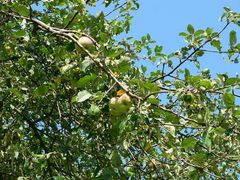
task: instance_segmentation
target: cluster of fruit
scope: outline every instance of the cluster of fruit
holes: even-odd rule
[[[131,98],[125,93],[119,97],[115,97],[111,98],[110,103],[109,103],[111,115],[115,116],[119,116],[123,115],[129,111],[132,104],[131,102]],[[95,46],[94,43],[89,37],[84,36],[78,39],[79,43],[85,48],[89,50],[92,50],[94,47]]]

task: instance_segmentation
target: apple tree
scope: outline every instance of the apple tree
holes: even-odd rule
[[[237,39],[237,32],[232,27],[239,27],[240,15],[225,6],[221,19],[225,24],[219,32],[212,28],[196,29],[190,24],[179,34],[188,44],[169,54],[164,53],[163,46],[156,44],[149,34],[139,39],[129,36],[133,11],[137,11],[140,4],[135,0],[92,0],[88,1],[78,0],[6,0],[0,2],[0,169],[0,179],[172,179],[176,178],[189,179],[237,179],[240,165],[240,116],[239,99],[240,77],[226,74],[214,74],[208,69],[201,69],[201,59],[205,58],[206,53],[224,54],[227,61],[239,64],[240,44]],[[101,10],[96,15],[89,12],[89,7]],[[144,62],[151,62],[155,68],[148,69]],[[228,36],[229,44],[222,40],[223,35]],[[196,67],[197,73],[190,68],[186,64]]]

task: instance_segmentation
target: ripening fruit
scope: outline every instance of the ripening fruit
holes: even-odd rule
[[[119,102],[118,101],[119,98],[118,97],[114,97],[112,98],[111,99],[109,105],[111,114],[115,116],[120,116],[121,114],[121,112],[119,110],[120,105],[121,106]]]
[[[190,93],[188,93],[183,96],[183,101],[187,104],[192,104],[194,101],[194,95]]]
[[[5,43],[4,48],[7,52],[10,52],[11,48],[12,49],[10,45],[11,44],[6,44]]]
[[[126,94],[124,94],[121,96],[120,96],[118,101],[122,104],[129,108],[130,108],[131,104],[131,100],[129,96],[125,93]]]
[[[117,97],[113,97],[110,101],[109,105],[110,107],[110,111],[113,116],[119,116],[124,114],[128,112],[131,106],[131,101],[130,97],[126,94],[121,95],[123,96]]]
[[[88,37],[87,36],[83,36],[81,37],[80,37],[78,41],[82,46],[88,50],[90,50],[94,49],[95,46],[93,41]]]

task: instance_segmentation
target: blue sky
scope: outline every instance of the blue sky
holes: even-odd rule
[[[136,35],[139,37],[147,33],[151,34],[153,38],[167,47],[164,47],[168,50],[176,49],[179,45],[183,45],[182,38],[178,36],[178,33],[186,30],[186,26],[190,23],[197,28],[205,28],[209,26],[218,29],[224,25],[223,23],[219,22],[219,18],[223,11],[223,7],[226,6],[231,8],[237,11],[240,6],[240,1],[236,0],[203,0],[199,1],[185,0],[180,1],[174,0],[163,1],[159,0],[140,0],[140,10],[134,13],[134,17],[132,29],[131,33]]]
[[[203,0],[199,1],[185,0],[177,1],[179,0],[170,0],[166,1],[156,0],[140,0],[140,10],[134,13],[134,17],[131,30],[130,35],[134,37],[139,38],[147,33],[151,35],[153,39],[157,41],[157,43],[164,46],[164,52],[169,53],[175,51],[185,45],[186,45],[182,37],[178,36],[179,32],[186,31],[187,24],[191,24],[197,29],[206,29],[206,27],[213,27],[217,31],[221,29],[225,25],[224,22],[220,22],[219,19],[223,12],[223,7],[228,6],[234,11],[240,11],[240,1],[236,0]],[[201,60],[201,69],[209,68],[213,74],[220,73],[228,72],[229,75],[235,75],[236,73],[240,73],[240,64],[229,63],[222,60],[222,55],[206,54]],[[239,32],[240,28],[235,26],[231,26],[226,32],[223,39],[226,45],[228,42],[228,34],[230,29],[235,29],[240,38]]]

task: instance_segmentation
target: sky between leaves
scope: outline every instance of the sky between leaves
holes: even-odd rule
[[[185,45],[186,45],[182,37],[178,36],[180,32],[185,31],[188,24],[192,24],[195,29],[206,29],[206,27],[213,27],[215,31],[219,31],[225,24],[224,22],[220,22],[219,18],[223,12],[223,7],[230,7],[233,11],[240,12],[240,0],[203,0],[199,1],[185,0],[180,1],[174,0],[163,1],[159,0],[140,0],[140,10],[134,13],[134,18],[131,32],[130,34],[134,37],[139,38],[147,33],[149,33],[152,37],[158,43],[164,47],[164,52],[169,53],[175,51]],[[224,73],[227,71],[229,75],[235,75],[236,73],[240,74],[240,64],[229,63],[222,60],[222,55],[214,55],[208,53],[201,58],[201,69],[209,68],[213,74],[220,73]],[[235,26],[230,26],[224,34],[224,41],[226,45],[229,43],[229,32],[231,29],[235,29],[237,33],[239,42],[240,40],[240,28]]]
[[[223,7],[228,7],[236,12],[240,12],[240,0],[203,0],[199,1],[185,0],[177,1],[179,0],[170,0],[166,1],[158,0],[139,0],[140,8],[139,10],[133,13],[134,18],[132,21],[132,26],[129,34],[127,35],[139,39],[148,33],[151,35],[152,39],[156,41],[158,45],[162,45],[164,48],[163,52],[167,54],[175,51],[186,45],[182,37],[178,36],[180,32],[186,31],[187,25],[192,24],[196,30],[199,29],[205,29],[208,27],[212,27],[215,31],[219,31],[225,24],[219,20],[223,12]],[[240,74],[240,63],[236,64],[228,62],[224,62],[222,55],[207,53],[201,58],[200,65],[201,63],[201,70],[206,68],[210,69],[213,75],[217,73],[223,73],[227,72],[229,76],[235,76],[236,74]],[[229,32],[233,29],[237,32],[238,38],[238,42],[240,42],[240,28],[235,26],[229,26],[223,35],[224,45],[229,45]],[[88,8],[90,13],[95,14],[102,10],[98,3],[98,8],[94,7]],[[140,62],[140,64],[148,64],[148,72],[154,70],[154,67],[148,62]],[[188,64],[185,67],[192,69],[195,73],[199,71],[193,68],[193,64]],[[126,34],[117,38],[125,38]],[[37,9],[41,9],[41,5],[35,8]],[[216,49],[209,47],[205,49]],[[117,14],[112,14],[113,18]]]
[[[159,0],[139,0],[140,8],[139,10],[133,13],[134,17],[131,29],[129,36],[140,39],[140,38],[148,33],[151,35],[152,39],[156,40],[159,45],[163,45],[164,49],[164,53],[170,53],[175,51],[186,45],[182,37],[179,36],[179,33],[186,30],[188,24],[192,24],[195,29],[205,29],[208,27],[213,27],[215,31],[219,31],[225,24],[219,20],[223,12],[223,7],[230,7],[233,11],[240,12],[240,0],[203,0],[199,1],[185,0],[180,1],[174,0],[163,1]],[[224,62],[222,55],[206,53],[201,59],[201,70],[209,67],[214,77],[216,73],[223,73],[228,72],[228,75],[234,76],[240,73],[240,64],[236,64],[228,62]],[[229,34],[230,30],[234,29],[239,37],[238,40],[240,40],[240,28],[235,26],[229,26],[225,32],[223,38],[225,46],[229,44]],[[147,62],[142,62],[139,64],[148,64],[148,71],[154,70],[153,66]],[[100,11],[102,9],[94,9],[90,8],[90,12],[94,14]],[[191,68],[195,73],[199,71],[194,69],[192,64],[188,64],[186,67]],[[213,49],[215,48],[209,47],[207,49]]]

